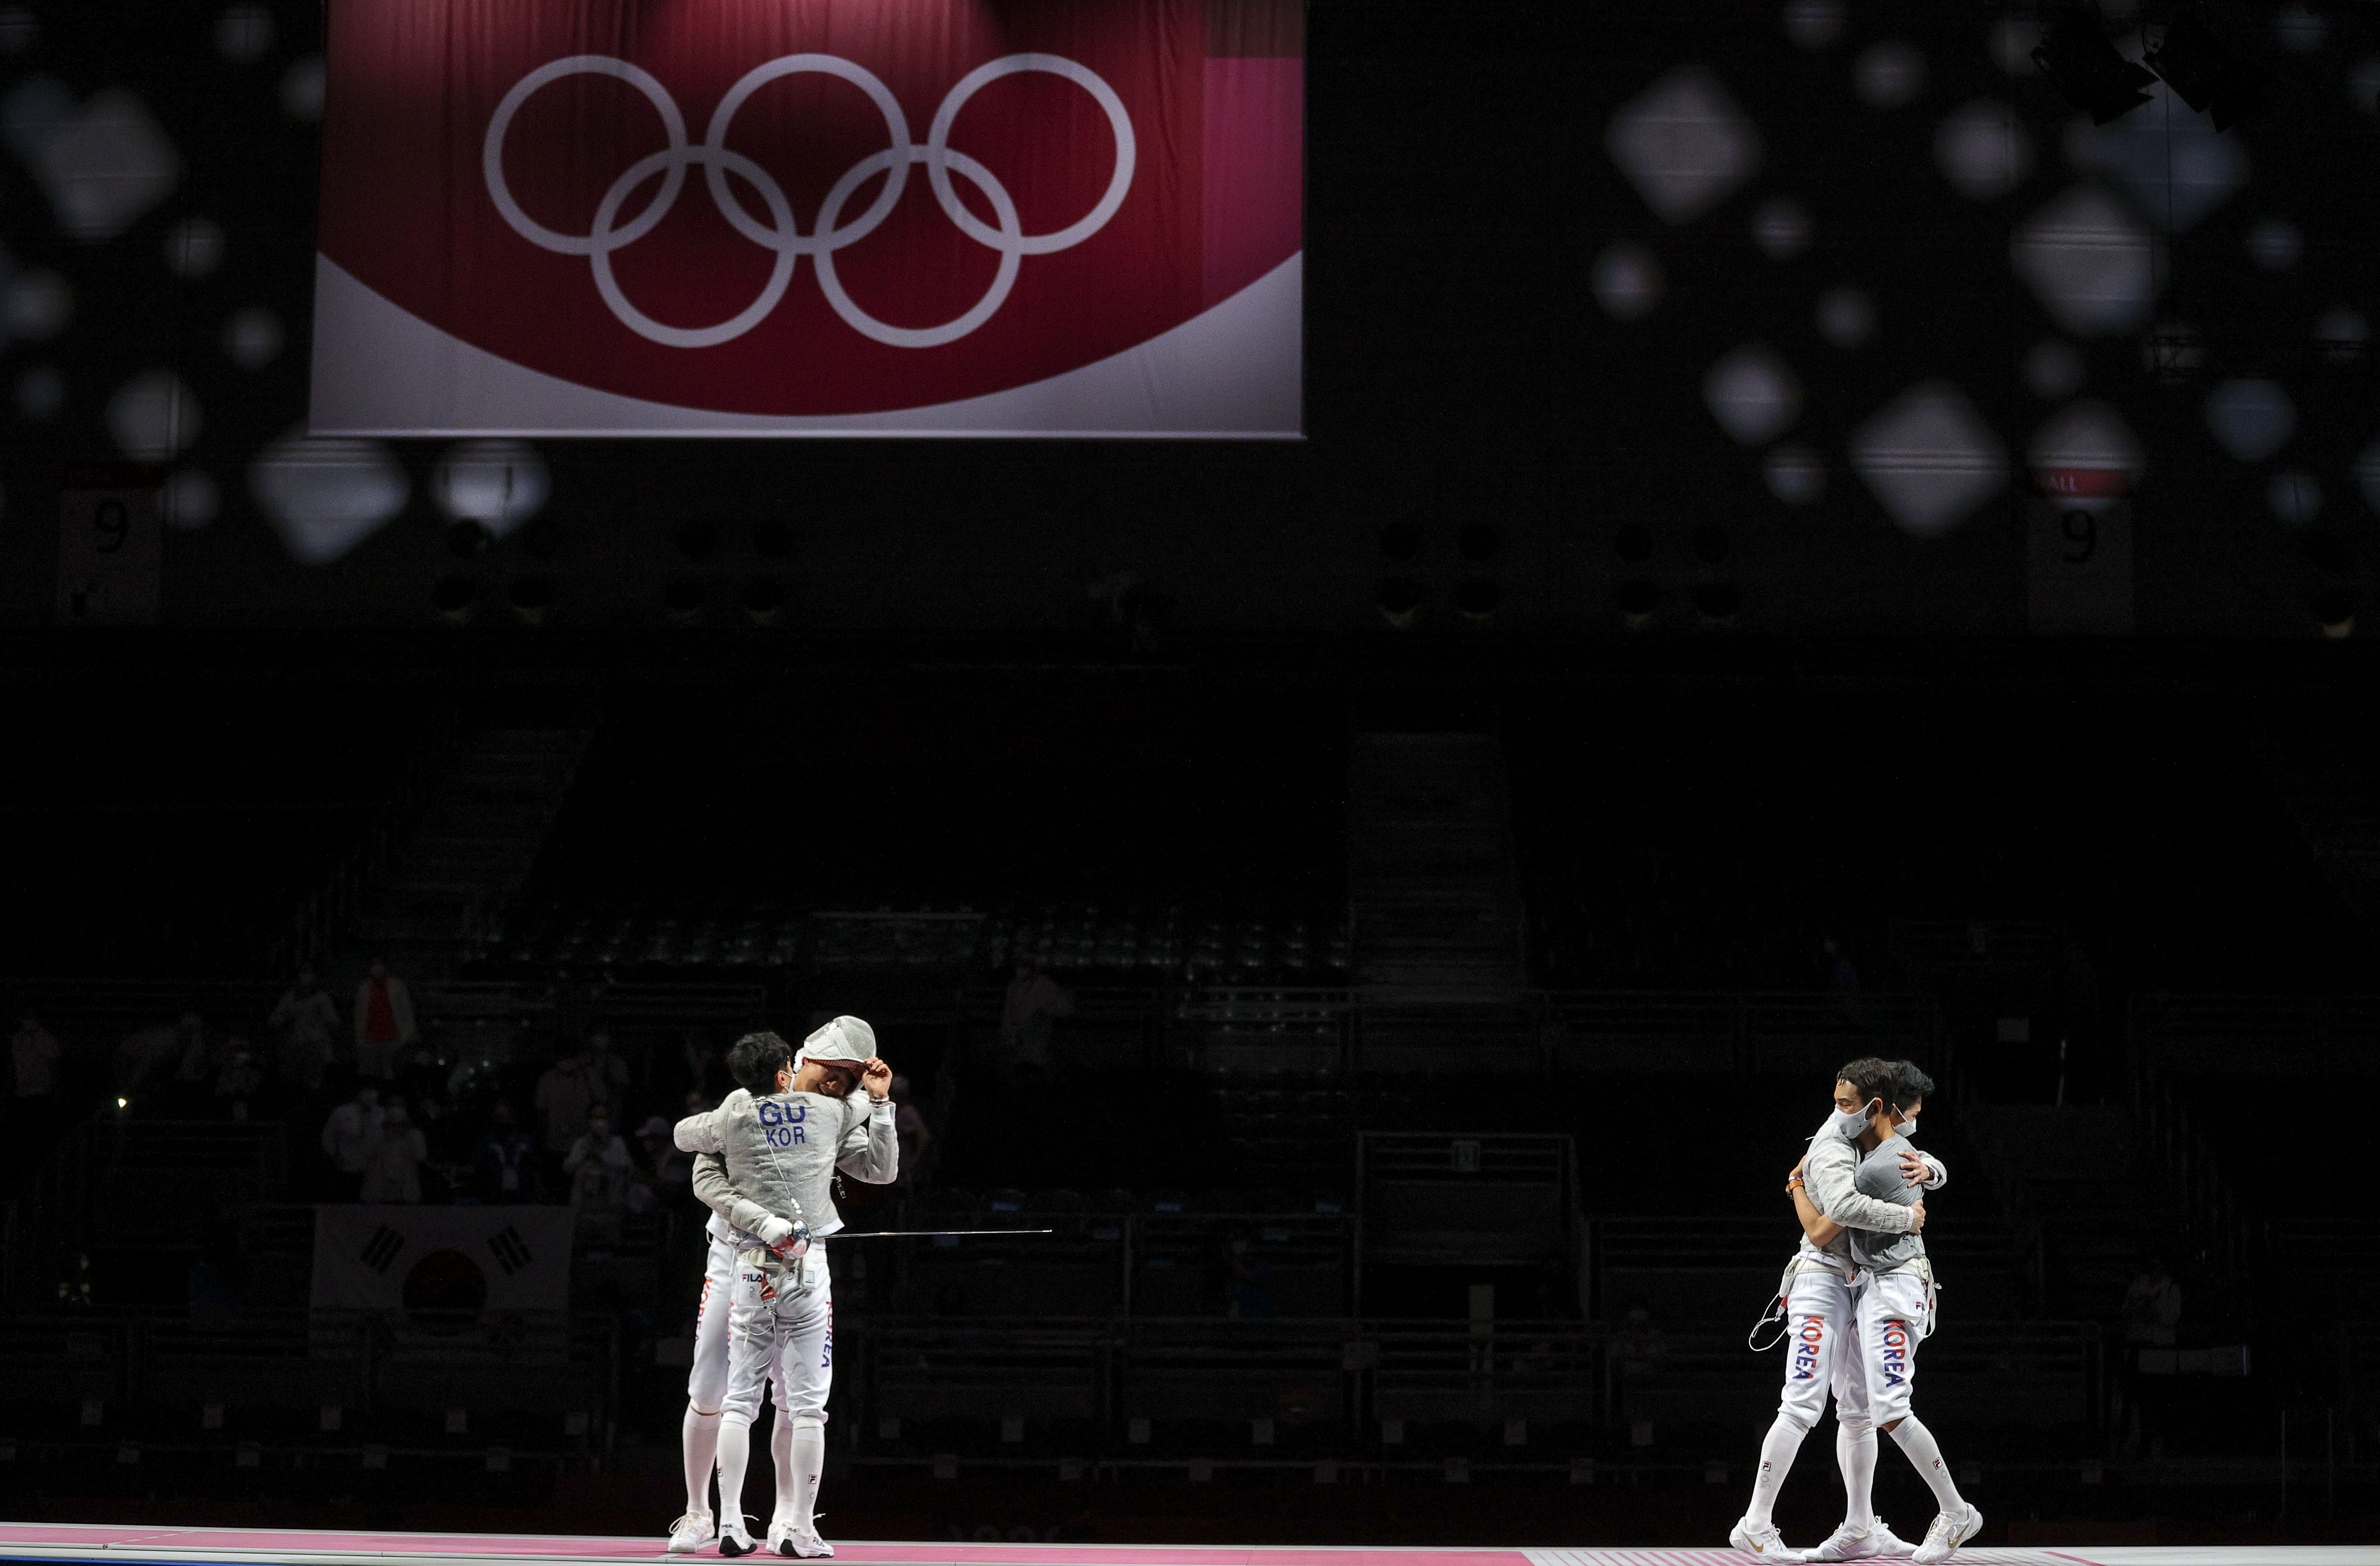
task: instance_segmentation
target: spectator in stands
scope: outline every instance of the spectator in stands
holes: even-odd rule
[[[395,1075],[399,1051],[418,1036],[408,989],[403,979],[392,974],[383,959],[373,958],[365,979],[358,986],[355,999],[354,1027],[357,1070],[365,1077],[385,1081]]]
[[[2152,1256],[2145,1271],[2130,1283],[2121,1308],[2126,1350],[2117,1449],[2125,1455],[2162,1454],[2178,1400],[2174,1350],[2182,1306],[2181,1293],[2162,1256]]]
[[[374,1140],[377,1136],[382,1117],[378,1086],[368,1080],[357,1086],[353,1099],[335,1107],[327,1117],[321,1136],[321,1147],[332,1166],[327,1186],[335,1201],[358,1201]]]
[[[647,1118],[638,1132],[647,1162],[641,1184],[657,1205],[665,1207],[690,1194],[691,1159],[674,1146],[673,1123],[657,1115]]]
[[[533,1199],[532,1140],[517,1123],[510,1103],[499,1099],[492,1112],[491,1124],[478,1145],[473,1159],[475,1187],[481,1201],[495,1205],[523,1204]]]
[[[226,1321],[236,1314],[239,1304],[237,1282],[238,1237],[237,1224],[220,1221],[211,1226],[204,1248],[188,1272],[188,1303],[192,1319]]]
[[[900,1180],[905,1189],[913,1192],[925,1190],[931,1177],[923,1160],[935,1139],[932,1130],[914,1101],[907,1077],[896,1074],[892,1079],[889,1091],[896,1105],[895,1124],[900,1151]]]
[[[1611,1349],[1613,1362],[1623,1380],[1637,1379],[1656,1372],[1666,1357],[1666,1336],[1659,1328],[1652,1323],[1647,1306],[1641,1301],[1631,1304],[1626,1312],[1624,1328],[1613,1336]]]
[[[690,1031],[683,1035],[680,1041],[680,1076],[687,1090],[688,1113],[707,1112],[735,1086],[727,1072],[722,1052],[707,1045],[699,1035]]]
[[[1234,1234],[1228,1243],[1224,1285],[1225,1313],[1228,1317],[1249,1319],[1269,1317],[1273,1313],[1270,1263],[1255,1252],[1246,1234]]]
[[[596,1101],[612,1110],[616,1118],[626,1099],[631,1079],[630,1064],[614,1049],[613,1040],[608,1032],[598,1030],[589,1034],[587,1044],[587,1072]]]
[[[176,1080],[195,1050],[204,1051],[203,1026],[195,1014],[185,1014],[179,1020],[130,1033],[119,1044],[115,1055],[114,1073],[117,1093],[145,1109],[146,1091],[170,1071]]]
[[[586,1131],[575,1140],[565,1159],[564,1171],[570,1180],[570,1205],[582,1208],[613,1208],[623,1206],[634,1167],[625,1140],[614,1131],[609,1110],[599,1106],[588,1119]]]
[[[442,1112],[440,1099],[448,1093],[459,1062],[451,1048],[444,1048],[435,1034],[424,1031],[400,1050],[395,1083],[415,1107],[418,1119],[434,1123]]]
[[[7,1159],[25,1171],[36,1170],[45,1161],[49,1147],[57,1132],[62,1052],[59,1041],[42,1026],[33,1013],[26,1012],[12,1038],[10,1054],[11,1087],[0,1113],[12,1145]],[[0,1194],[5,1194],[5,1182],[0,1182]]]
[[[2177,1326],[2182,1311],[2181,1293],[2161,1256],[2152,1256],[2145,1271],[2131,1282],[2121,1307],[2126,1344],[2134,1347],[2171,1348],[2177,1342]]]
[[[12,1091],[11,1111],[18,1124],[30,1125],[47,1117],[58,1090],[62,1048],[56,1038],[48,1032],[31,1012],[24,1013],[11,1040]]]
[[[324,1071],[333,1056],[339,1021],[334,1001],[321,986],[311,965],[300,965],[294,986],[278,999],[268,1023],[277,1037],[279,1066],[284,1082],[307,1094],[320,1089]]]
[[[174,1080],[186,1099],[209,1090],[221,1067],[221,1047],[210,1033],[197,1012],[186,1012],[179,1020],[176,1030],[179,1051]]]
[[[562,1165],[588,1125],[592,1109],[603,1099],[599,1088],[598,1068],[591,1066],[583,1045],[557,1061],[539,1079],[532,1105],[541,1117],[541,1157],[550,1186],[567,1190],[570,1178]]]
[[[225,1059],[217,1074],[213,1091],[216,1102],[235,1122],[249,1119],[252,1107],[264,1092],[266,1077],[247,1040],[235,1038],[227,1042]]]
[[[115,1093],[140,1103],[149,1082],[168,1060],[178,1061],[182,1046],[177,1026],[168,1022],[128,1034],[116,1046],[111,1065]]]
[[[1654,1440],[1654,1426],[1635,1390],[1656,1376],[1666,1358],[1666,1337],[1651,1321],[1648,1307],[1639,1300],[1627,1308],[1623,1328],[1613,1335],[1610,1347],[1611,1363],[1619,1379],[1620,1413],[1630,1424],[1632,1446],[1650,1446]]]
[[[1835,937],[1829,935],[1822,940],[1820,965],[1824,987],[1838,993],[1852,993],[1859,990],[1861,982],[1858,971]]]
[[[1050,1062],[1050,1048],[1054,1021],[1071,1015],[1075,1008],[1073,997],[1028,959],[1019,959],[1005,994],[1001,1026],[1002,1071],[1022,1067],[1046,1072]]]
[[[411,1123],[404,1099],[392,1095],[376,1125],[365,1139],[365,1167],[361,1177],[359,1200],[368,1203],[418,1204],[422,1199],[419,1169],[429,1155],[424,1133]]]

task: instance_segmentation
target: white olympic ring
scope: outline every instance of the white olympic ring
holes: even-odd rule
[[[942,100],[922,147],[913,143],[902,106],[879,77],[849,60],[823,54],[796,54],[772,60],[748,72],[722,97],[701,144],[689,144],[684,115],[669,91],[647,70],[612,56],[583,55],[556,59],[524,77],[503,99],[491,120],[483,146],[483,175],[493,205],[520,237],[550,251],[589,257],[598,292],[621,323],[650,341],[684,349],[716,346],[747,334],[777,308],[790,285],[799,257],[813,256],[822,294],[843,321],[873,341],[918,349],[952,343],[980,328],[1005,302],[1026,255],[1048,255],[1083,243],[1113,218],[1128,193],[1136,164],[1136,138],[1122,98],[1096,72],[1062,56],[1025,52],[991,61],[965,76]],[[1046,235],[1025,235],[1013,198],[989,168],[946,144],[958,115],[977,91],[999,78],[1034,70],[1058,75],[1085,89],[1106,113],[1116,145],[1115,168],[1100,200],[1077,222]],[[574,75],[609,76],[638,89],[660,115],[669,146],[637,161],[606,190],[586,235],[561,234],[532,220],[515,199],[503,170],[503,155],[511,123],[528,98],[547,85]],[[872,234],[891,213],[905,188],[912,164],[923,164],[937,204],[964,235],[1000,254],[999,270],[985,295],[965,313],[938,326],[906,329],[878,321],[852,301],[836,269],[833,253]],[[651,320],[627,299],[613,271],[613,254],[650,234],[674,207],[689,168],[698,164],[714,202],[738,234],[776,254],[771,277],[755,302],[726,322],[702,328],[677,328]],[[836,76],[866,92],[884,120],[891,145],[858,161],[835,182],[821,204],[815,233],[803,237],[783,188],[754,161],[724,145],[735,117],[753,93],[771,81],[802,72]],[[965,206],[951,183],[953,173],[974,186],[990,204],[999,226],[987,225]],[[883,188],[858,218],[843,225],[842,212],[861,186],[880,174]],[[618,220],[627,200],[658,174],[662,186],[651,202],[625,225]],[[729,182],[731,173],[759,191],[769,212],[766,223],[751,215]]]

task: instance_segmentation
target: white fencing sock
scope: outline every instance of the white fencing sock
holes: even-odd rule
[[[1780,1412],[1773,1423],[1763,1442],[1757,1474],[1747,1518],[1755,1526],[1771,1524],[1775,1500],[1806,1431]]]
[[[719,1426],[717,1457],[719,1479],[719,1520],[722,1528],[743,1516],[743,1487],[750,1452],[750,1428],[748,1421],[722,1421]]]
[[[825,1443],[823,1426],[808,1424],[792,1431],[791,1460],[795,1487],[793,1524],[803,1531],[815,1531],[815,1508],[823,1468]]]
[[[790,1422],[782,1411],[777,1414],[772,1429],[771,1448],[774,1475],[775,1495],[771,1521],[773,1526],[790,1522],[795,1517],[794,1473],[794,1433]]]
[[[1925,1426],[1913,1415],[1905,1416],[1891,1429],[1891,1435],[1936,1495],[1939,1510],[1946,1511],[1961,1511],[1965,1505],[1956,1487],[1937,1442]]]
[[[688,1404],[682,1424],[682,1446],[686,1490],[686,1509],[689,1513],[711,1516],[710,1484],[720,1440],[721,1417],[719,1414],[703,1414]]]
[[[1838,1458],[1845,1487],[1847,1500],[1844,1526],[1854,1531],[1872,1529],[1876,1521],[1872,1492],[1879,1449],[1873,1426],[1855,1428],[1839,1423],[1837,1440]]]

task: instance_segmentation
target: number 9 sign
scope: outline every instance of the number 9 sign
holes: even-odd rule
[[[62,495],[55,619],[60,624],[103,625],[152,624],[157,619],[160,602],[161,531],[157,489],[123,484],[78,488],[71,481]]]
[[[2030,631],[2063,635],[2124,635],[2133,630],[2134,615],[2131,538],[2132,503],[2127,498],[2052,494],[2031,498],[2026,504],[2026,616]]]

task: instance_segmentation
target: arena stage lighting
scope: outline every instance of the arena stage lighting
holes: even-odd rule
[[[2048,21],[2032,58],[2068,103],[2090,114],[2095,125],[2103,125],[2151,101],[2141,90],[2157,79],[2154,74],[2141,65],[2124,59],[2104,34],[2095,7],[2070,6]]]

